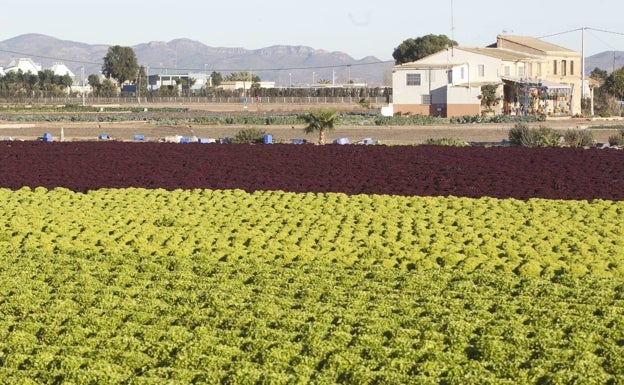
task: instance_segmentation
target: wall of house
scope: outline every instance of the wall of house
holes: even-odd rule
[[[581,59],[579,54],[575,52],[569,55],[549,55],[546,60],[545,67],[546,65],[546,73],[542,78],[545,80],[565,84],[572,86],[571,106],[571,114],[581,113]],[[563,70],[563,63],[565,60],[565,74]],[[555,74],[555,61],[557,64],[557,70]]]
[[[468,116],[473,116],[480,115],[481,111],[480,109],[480,105],[468,104],[469,105],[463,104],[448,104],[446,114],[447,117]]]
[[[463,81],[459,81],[460,76],[454,76],[453,80],[454,84],[472,82],[499,82],[499,77],[500,59],[495,58],[488,56],[475,53],[476,52],[465,51],[460,48],[455,48],[444,50],[421,59],[418,63],[431,64],[441,64],[446,63],[450,66],[455,67],[462,65],[466,66],[465,76]],[[482,66],[482,73],[480,70],[479,66]]]
[[[480,84],[490,83],[499,83],[500,60],[492,57],[455,48],[441,51],[422,59],[417,62],[395,67],[392,75],[394,111],[398,113],[421,114],[428,114],[436,116],[446,116],[450,112],[452,116],[469,114],[476,115],[480,113]],[[407,73],[421,75],[421,82],[419,86],[407,85]],[[423,95],[430,95],[430,104],[423,104]],[[454,106],[449,110],[446,105]],[[479,86],[469,87],[474,84]],[[453,74],[449,77],[449,71]]]
[[[402,104],[398,104],[394,103],[393,106],[394,110],[394,114],[407,115],[430,115],[431,110],[431,106],[429,105]]]
[[[446,85],[431,91],[431,105],[413,104],[409,103],[401,104],[394,103],[393,105],[395,114],[417,114],[444,117],[449,117],[469,115],[473,116],[481,114],[480,98],[481,91],[479,86],[471,87]]]
[[[429,106],[408,104],[404,105],[399,105],[393,104],[395,114],[410,115],[427,115],[443,117],[470,116],[475,116],[480,114],[480,105],[453,104],[443,105],[438,106],[434,105]]]
[[[392,75],[393,89],[393,103],[401,105],[404,104],[410,104],[423,105],[423,95],[431,95],[435,90],[443,87],[446,88],[448,82],[447,69],[419,68],[410,69],[406,68],[399,70],[395,70]],[[407,74],[420,74],[421,81],[420,85],[407,85]],[[433,95],[431,99],[433,104]]]
[[[481,111],[481,99],[480,101],[481,90],[480,86],[474,86],[470,87],[449,87],[447,97],[446,117],[470,115],[472,116],[476,115],[480,115]]]

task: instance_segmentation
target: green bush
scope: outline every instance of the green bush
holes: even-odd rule
[[[262,143],[266,132],[255,128],[244,128],[237,132],[237,133],[231,140],[232,143],[245,144]]]
[[[396,115],[391,117],[378,115],[375,119],[375,125],[380,126],[394,126],[417,125],[423,125],[440,124],[447,123],[449,119],[441,118],[437,118],[432,116],[426,115]]]
[[[429,138],[431,139],[427,139],[424,143],[426,145],[446,146],[463,147],[468,146],[468,144],[464,141],[458,139],[448,138]]]
[[[457,124],[478,123],[480,123],[487,122],[487,118],[484,117],[480,115],[465,115],[463,116],[457,116],[449,118],[450,123]]]
[[[569,129],[564,135],[563,137],[565,145],[571,147],[589,147],[593,146],[595,142],[594,137],[592,132],[587,130]]]
[[[624,129],[621,129],[618,134],[612,135],[608,138],[608,142],[610,146],[624,146]]]
[[[529,127],[524,123],[518,123],[509,131],[509,140],[512,145],[518,145],[528,147],[554,147],[559,146],[559,141],[560,135],[555,132],[552,128],[543,126],[536,128]]]

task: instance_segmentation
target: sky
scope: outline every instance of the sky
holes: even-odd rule
[[[238,47],[252,50],[277,45],[307,46],[316,49],[344,52],[356,59],[373,56],[381,60],[391,60],[394,49],[407,39],[432,34],[445,34],[463,46],[484,46],[495,42],[497,35],[502,33],[532,36],[582,52],[587,56],[606,51],[624,50],[624,0],[570,0],[560,1],[528,0],[505,2],[490,0],[385,0],[318,0],[307,2],[292,0],[248,0],[218,1],[178,0],[174,1],[154,0],[146,1],[124,0],[30,0],[26,2],[8,1],[0,9],[0,41],[30,33],[39,33],[60,39],[90,44],[132,46],[153,41],[169,41],[179,38],[188,38],[212,47]]]

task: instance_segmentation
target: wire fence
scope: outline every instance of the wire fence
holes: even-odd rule
[[[177,105],[196,104],[238,104],[242,105],[251,104],[310,104],[314,105],[333,104],[357,104],[362,102],[361,98],[349,96],[341,96],[337,97],[325,96],[318,97],[314,96],[269,96],[247,97],[204,97],[198,96],[154,97],[153,96],[143,97],[129,96],[125,97],[95,97],[91,96],[81,97],[68,96],[66,97],[22,97],[0,98],[0,104],[11,105],[17,104],[24,105],[95,105],[130,105],[143,104],[166,105],[179,104]],[[366,102],[375,105],[385,104],[389,102],[387,97],[371,97],[366,99]]]

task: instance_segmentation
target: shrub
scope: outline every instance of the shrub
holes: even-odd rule
[[[610,146],[624,146],[624,129],[621,129],[618,134],[612,135],[608,138],[608,142]]]
[[[433,139],[435,138],[431,138],[426,140],[424,144],[427,145],[447,146],[464,147],[469,145],[464,141],[458,140],[460,139],[446,138],[441,138]]]
[[[382,116],[380,115],[375,118],[375,125],[380,126],[394,126],[417,125],[423,125],[438,124],[447,123],[448,119],[441,118],[437,118],[429,115],[407,115],[405,116],[397,115],[390,117]]]
[[[565,145],[571,147],[590,147],[594,145],[595,141],[592,132],[587,130],[571,129],[565,133],[563,137]]]
[[[237,132],[237,133],[231,140],[232,143],[245,144],[262,143],[264,139],[265,131],[260,130],[255,128],[244,128]]]
[[[518,123],[509,131],[509,140],[512,145],[518,145],[528,147],[555,147],[559,145],[559,140],[560,136],[551,128],[543,126],[536,128],[531,128],[523,123]]]
[[[488,119],[484,119],[481,115],[466,115],[462,116],[458,116],[452,117],[449,119],[451,123],[458,124],[477,123],[481,123],[486,121]]]

